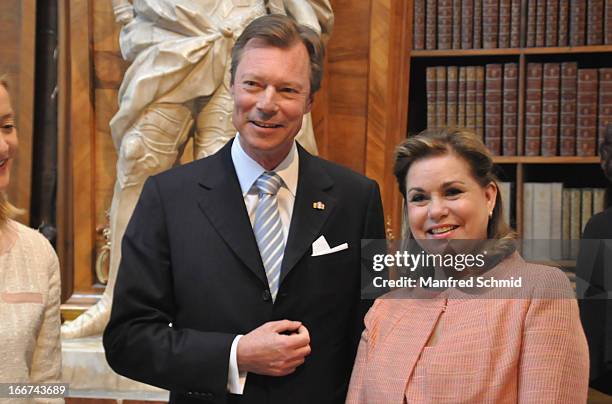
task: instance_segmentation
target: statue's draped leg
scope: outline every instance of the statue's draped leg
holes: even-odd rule
[[[196,131],[194,139],[194,155],[195,159],[199,159],[215,153],[236,134],[236,129],[233,124],[232,120],[233,102],[227,83],[227,78],[217,89],[197,116],[196,125]]]
[[[147,178],[170,168],[177,162],[189,135],[193,121],[191,110],[183,105],[175,104],[153,104],[146,109],[140,118],[121,140],[118,152],[117,175],[111,207],[110,217],[111,241],[111,251],[109,267],[109,279],[101,300],[76,319],[61,326],[62,338],[75,338],[101,334],[109,319],[113,292],[121,256],[121,242],[125,229],[137,202],[144,183]]]

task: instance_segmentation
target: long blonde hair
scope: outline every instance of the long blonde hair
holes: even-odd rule
[[[12,205],[8,200],[5,192],[0,192],[0,226],[4,225],[8,219],[13,218],[24,213],[25,212],[21,210]],[[7,92],[9,91],[9,87],[7,79],[5,74],[0,74],[0,85],[4,87]]]

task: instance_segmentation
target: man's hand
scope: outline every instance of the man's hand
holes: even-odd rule
[[[296,368],[304,362],[306,356],[311,353],[309,331],[298,321],[281,320],[266,323],[245,335],[239,340],[237,348],[237,360],[239,371],[272,376],[283,376],[294,372]]]

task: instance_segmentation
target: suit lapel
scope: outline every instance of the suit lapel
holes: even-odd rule
[[[324,224],[334,209],[337,201],[327,192],[333,185],[333,181],[312,156],[303,150],[298,143],[299,161],[299,169],[297,190],[288,237],[282,264],[280,283],[295,266],[302,256],[307,253],[312,244],[318,236]],[[317,209],[312,206],[316,202],[324,203],[324,209]]]
[[[203,174],[199,183],[202,192],[198,200],[200,208],[220,235],[239,258],[264,284],[268,284],[258,248],[248,216],[235,170],[231,158],[231,140],[216,154],[208,159],[209,163],[203,170]]]

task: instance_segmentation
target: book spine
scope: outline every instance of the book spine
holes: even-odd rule
[[[483,48],[487,49],[490,48],[498,48],[499,16],[499,5],[498,0],[483,0],[483,13],[482,17],[483,23],[482,27],[483,33]]]
[[[562,238],[562,222],[563,184],[559,182],[551,183],[551,234],[550,239],[551,253],[551,258],[556,259],[562,259],[562,245],[560,241]]]
[[[557,46],[558,42],[558,16],[559,12],[558,7],[558,0],[547,0],[546,6],[546,10],[545,43],[547,47]]]
[[[558,29],[559,33],[558,38],[558,46],[568,46],[569,30],[569,0],[559,0],[559,20]]]
[[[527,0],[527,23],[526,46],[529,47],[535,47],[536,23],[536,6],[537,0]]]
[[[450,49],[452,42],[452,0],[438,0],[438,13],[437,17],[438,25],[437,29],[438,33],[438,49]]]
[[[612,45],[612,0],[605,0],[604,21],[603,27],[604,31],[604,43],[607,45]]]
[[[436,69],[436,127],[441,128],[446,126],[446,66],[437,66]]]
[[[534,226],[533,219],[534,191],[535,183],[525,182],[523,190],[523,224],[524,222],[523,231],[523,253],[525,257],[531,257],[533,253],[533,248]]]
[[[518,109],[518,64],[514,63],[504,63],[503,92],[503,111],[502,154],[513,156],[517,155],[517,141],[518,119],[517,115]]]
[[[534,256],[531,258],[547,260],[551,258],[548,241],[551,237],[551,229],[552,213],[551,209],[552,197],[551,183],[534,183],[533,222],[533,236]]]
[[[437,48],[437,5],[436,0],[427,0],[425,4],[426,4],[426,17],[425,33],[426,35],[425,40],[426,50],[433,50]]]
[[[576,155],[576,123],[577,101],[577,62],[565,62],[561,64],[561,95],[560,134],[560,152],[561,156],[572,156]]]
[[[545,46],[546,16],[546,0],[537,0],[536,5],[536,22],[535,47],[541,47]]]
[[[541,146],[542,152],[542,156],[553,156],[557,155],[559,120],[560,73],[560,67],[559,63],[545,63],[543,67],[543,83],[542,106],[542,142]]]
[[[604,9],[603,0],[587,0],[587,45],[596,45],[603,44],[603,21]]]
[[[466,112],[465,127],[475,131],[476,127],[476,66],[466,66],[466,103],[465,101],[466,108]]]
[[[540,137],[542,82],[542,63],[529,63],[527,66],[526,107],[525,124],[525,156],[535,156],[539,155],[540,147]]]
[[[437,127],[436,103],[437,89],[436,67],[426,67],[426,90],[427,112],[427,128],[433,128]]]
[[[461,38],[462,16],[462,11],[461,7],[462,3],[462,0],[452,0],[452,8],[453,12],[452,19],[452,49],[461,49]]]
[[[502,64],[487,64],[485,67],[486,74],[485,85],[485,143],[493,155],[501,155],[501,149],[502,113]]]
[[[511,10],[512,0],[500,0],[499,9],[499,27],[498,48],[509,48],[510,46],[511,17]]]
[[[606,126],[612,123],[612,68],[599,68],[599,92],[598,109],[599,107],[598,120],[599,124],[598,129],[598,150],[600,145],[604,139]]]
[[[521,4],[521,0],[511,0],[511,11],[510,34],[510,48],[517,48],[521,46],[520,42],[521,38]]]
[[[597,114],[597,94],[598,86],[597,69],[578,69],[578,75],[577,98],[577,156],[593,156],[596,154]]]
[[[580,189],[575,189],[570,189],[570,239],[573,240],[570,247],[570,258],[576,258],[578,250],[578,240],[580,240],[581,230],[581,194]]]
[[[506,224],[510,225],[511,221],[511,213],[512,199],[511,195],[512,195],[511,191],[512,185],[510,182],[499,182],[499,191],[501,194],[501,200],[503,209],[503,213],[504,221]]]
[[[461,49],[471,49],[473,46],[474,17],[474,1],[481,1],[479,0],[462,0],[461,7],[461,21],[462,19],[461,28]]]
[[[586,43],[585,39],[586,21],[586,10],[584,0],[570,0],[570,39],[569,37],[570,46],[580,46]]]
[[[466,66],[461,66],[459,68],[458,79],[459,77],[458,86],[458,102],[457,127],[466,127],[466,78]]]
[[[484,66],[476,66],[476,114],[475,121],[476,127],[475,129],[476,133],[483,142],[485,141],[484,136],[484,120],[485,112],[484,114],[485,100],[485,70]]]
[[[416,50],[420,50],[425,49],[425,0],[414,0],[414,22],[413,26],[414,30],[413,37],[413,48]]]
[[[447,66],[447,81],[446,88],[447,86],[446,121],[446,126],[452,127],[457,126],[457,110],[458,106],[457,99],[458,94],[457,90],[458,84],[458,66]]]
[[[593,196],[592,189],[584,188],[581,191],[581,233],[583,232],[586,225],[591,217],[593,213],[592,200]]]
[[[571,191],[568,189],[563,189],[562,198],[562,234],[563,246],[562,259],[569,259],[571,255],[570,254],[571,227],[570,223],[571,213]]]
[[[593,190],[593,214],[596,214],[604,211],[605,209],[605,188],[596,188],[594,189]]]
[[[483,15],[483,5],[482,0],[474,0],[474,6],[473,29],[473,48],[478,49],[482,48],[482,39],[483,23],[482,19]]]

